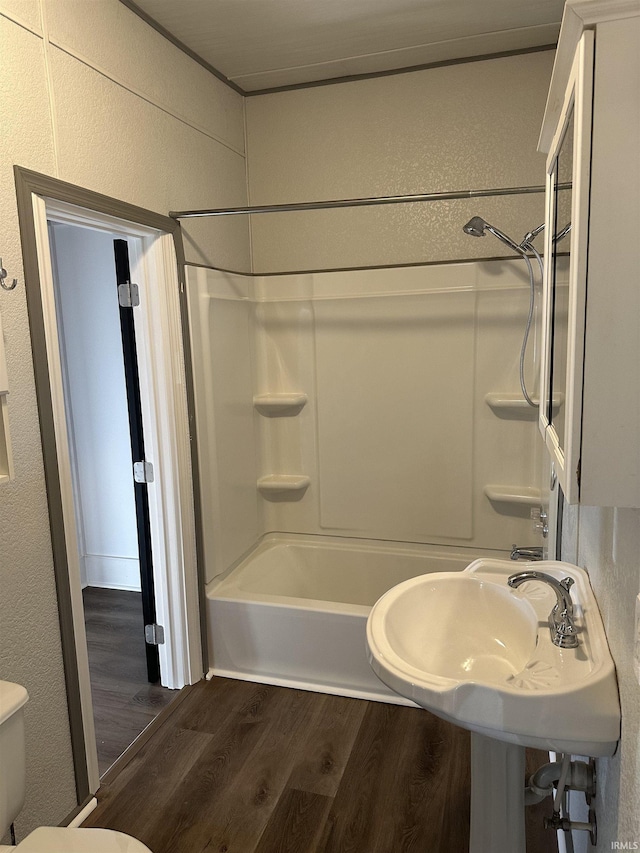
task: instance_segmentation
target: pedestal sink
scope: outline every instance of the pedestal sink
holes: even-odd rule
[[[477,560],[462,572],[430,574],[411,579],[391,589],[374,605],[367,623],[367,639],[371,666],[380,679],[393,690],[432,712],[472,732],[472,776],[471,853],[525,853],[524,826],[524,747],[591,756],[613,755],[620,735],[620,711],[615,671],[597,605],[586,572],[575,565],[553,561],[529,563],[495,560]],[[523,569],[534,569],[560,580],[569,577],[575,582],[571,590],[579,641],[578,648],[562,649],[552,643],[548,620],[557,596],[548,585],[536,581],[523,584],[518,591],[508,588],[508,577]]]

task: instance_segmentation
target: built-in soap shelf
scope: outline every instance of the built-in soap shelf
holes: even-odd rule
[[[504,419],[535,420],[538,414],[538,409],[529,405],[521,394],[515,394],[495,392],[491,392],[485,395],[485,401],[487,404],[497,416]]]
[[[310,478],[302,474],[271,473],[260,477],[257,482],[258,491],[266,499],[276,501],[296,501],[301,499],[310,484]],[[269,418],[283,418],[297,416],[307,403],[308,397],[305,392],[282,392],[260,393],[253,396],[253,404],[256,410],[263,416]]]
[[[310,479],[308,476],[299,474],[271,474],[259,478],[257,482],[257,489],[266,497],[274,496],[285,500],[288,494],[291,500],[299,499],[310,484]]]
[[[512,486],[491,484],[485,486],[483,491],[486,497],[494,504],[503,504],[534,507],[539,506],[541,502],[541,490],[534,487],[522,486]]]
[[[524,398],[522,394],[517,394],[498,392],[491,392],[486,394],[485,399],[486,403],[498,417],[505,419],[522,420],[536,420],[538,416],[538,406],[531,406]],[[564,400],[564,396],[560,394],[554,395],[553,402],[553,409],[557,412]]]
[[[253,404],[257,411],[264,416],[269,417],[282,417],[296,415],[300,412],[307,402],[308,398],[306,393],[287,392],[289,393],[268,393],[255,395],[253,398]]]

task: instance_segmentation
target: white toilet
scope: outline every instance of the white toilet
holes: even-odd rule
[[[26,789],[26,752],[24,718],[24,706],[29,696],[23,686],[0,680],[0,839],[4,836],[22,808]],[[52,827],[40,827],[32,832],[16,846],[0,846],[0,851],[14,851],[18,853],[151,853],[150,849],[137,840],[122,833],[107,829]]]

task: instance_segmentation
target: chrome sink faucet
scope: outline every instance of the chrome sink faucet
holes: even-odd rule
[[[531,570],[511,575],[508,579],[508,585],[512,588],[517,588],[522,584],[528,581],[538,581],[548,584],[555,591],[557,600],[549,616],[549,626],[553,644],[561,648],[575,648],[579,645],[574,618],[573,604],[569,590],[574,583],[573,578],[567,577],[560,581],[545,573]]]

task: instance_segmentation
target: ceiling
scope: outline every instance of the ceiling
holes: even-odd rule
[[[275,88],[309,84],[353,75],[372,74],[505,52],[526,50],[556,43],[565,0],[121,0],[244,94]]]

